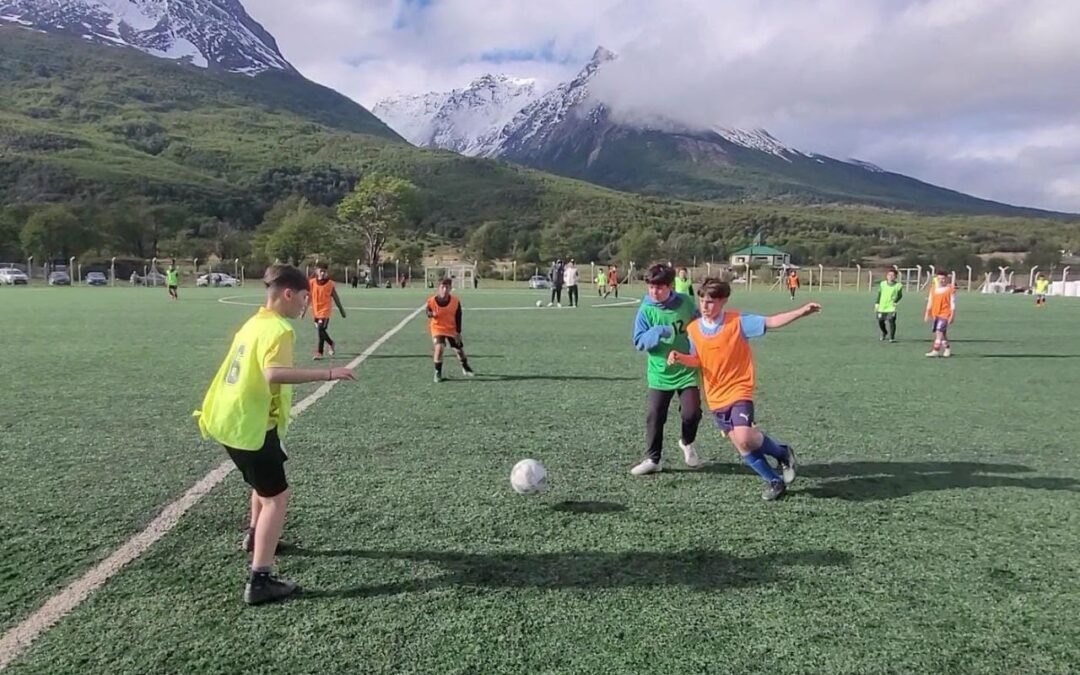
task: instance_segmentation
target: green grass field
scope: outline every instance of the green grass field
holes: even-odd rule
[[[928,337],[917,296],[902,304],[899,345],[879,344],[867,294],[823,292],[824,312],[757,341],[759,426],[801,451],[802,471],[786,501],[763,504],[759,481],[714,429],[703,424],[698,448],[709,465],[700,472],[682,471],[670,422],[666,473],[639,479],[627,473],[642,451],[643,358],[628,343],[633,306],[553,310],[531,308],[536,292],[482,290],[464,293],[466,346],[481,377],[432,384],[428,339],[419,316],[358,368],[359,382],[341,384],[296,420],[288,443],[294,495],[285,536],[298,547],[279,559],[280,571],[305,585],[305,595],[279,605],[248,609],[240,600],[247,559],[235,546],[245,518],[246,490],[235,472],[185,516],[177,527],[46,633],[9,669],[13,673],[311,672],[448,673],[588,672],[1067,673],[1080,665],[1080,473],[1076,463],[1080,304],[1063,298],[1038,311],[1026,297],[961,296],[951,361],[924,359]],[[232,290],[184,289],[177,304],[152,289],[0,289],[3,365],[0,392],[0,456],[5,479],[0,495],[0,629],[7,631],[148,523],[160,510],[226,457],[219,447],[199,439],[191,416],[234,331],[254,308],[218,300],[257,304],[257,288]],[[330,327],[351,359],[421,304],[422,291],[343,290],[352,313]],[[518,497],[508,486],[509,467],[525,456],[543,460],[550,473],[550,490],[540,497]],[[770,313],[791,306],[780,293],[736,293],[733,307]],[[298,322],[299,355],[306,358],[315,337],[309,322]]]

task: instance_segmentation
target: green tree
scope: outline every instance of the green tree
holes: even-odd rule
[[[285,214],[277,228],[266,238],[265,251],[269,258],[298,263],[308,255],[320,252],[326,246],[330,233],[330,228],[326,213],[308,204],[306,200],[300,200],[293,212]]]
[[[21,254],[21,245],[16,217],[9,209],[0,210],[0,259],[5,259],[17,256]]]
[[[618,258],[624,263],[633,263],[640,268],[649,264],[657,254],[658,246],[658,240],[656,234],[651,228],[637,227],[627,232],[620,240]]]
[[[1037,265],[1043,273],[1048,273],[1053,269],[1059,265],[1061,261],[1061,251],[1057,245],[1053,243],[1039,243],[1031,248],[1025,256],[1023,262],[1023,269],[1029,269]]]
[[[417,189],[412,183],[400,178],[369,172],[337,206],[337,215],[345,230],[362,236],[366,245],[367,262],[374,268],[379,264],[381,253],[389,236],[401,228],[412,216],[417,200]]]
[[[506,228],[500,223],[489,220],[476,229],[469,237],[467,248],[468,253],[473,257],[482,260],[490,260],[503,257],[506,253],[509,243]]]
[[[37,256],[41,261],[59,256],[64,259],[81,254],[93,245],[95,237],[70,207],[60,204],[52,204],[38,210],[30,215],[22,229],[20,239],[24,251],[29,255]]]

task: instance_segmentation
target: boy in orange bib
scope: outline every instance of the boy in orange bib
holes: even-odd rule
[[[796,457],[790,446],[780,445],[755,427],[753,395],[755,381],[754,368],[749,340],[763,336],[767,330],[780,328],[800,318],[820,311],[820,304],[809,303],[797,309],[770,316],[751,315],[725,309],[731,292],[729,283],[709,277],[698,290],[700,317],[689,324],[690,354],[671,351],[667,361],[699,369],[706,400],[719,428],[726,433],[744,461],[768,484],[761,495],[767,501],[780,499],[796,476]],[[765,457],[774,457],[781,472],[777,473]]]
[[[328,348],[331,358],[335,353],[335,344],[328,332],[332,311],[332,303],[336,305],[343,319],[347,316],[336,290],[335,282],[330,278],[327,265],[323,263],[317,263],[315,276],[309,280],[309,294],[310,304],[318,334],[318,346],[313,358],[318,361],[324,357],[324,347]]]
[[[462,324],[462,309],[459,299],[450,293],[452,283],[450,279],[443,279],[439,282],[437,294],[428,298],[426,305],[426,313],[429,319],[429,329],[434,345],[434,353],[433,357],[435,370],[434,380],[437,384],[443,380],[442,359],[445,346],[449,345],[459,360],[463,374],[467,377],[472,377],[476,374],[471,368],[464,350],[461,336]]]
[[[924,315],[924,320],[932,323],[932,331],[934,335],[934,341],[931,351],[926,353],[926,357],[948,357],[952,356],[951,347],[948,338],[948,329],[955,322],[956,308],[956,287],[950,280],[950,274],[943,270],[937,272],[936,283],[931,284],[927,304]]]

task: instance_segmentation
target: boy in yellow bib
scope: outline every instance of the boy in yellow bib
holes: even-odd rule
[[[300,317],[309,300],[308,280],[302,271],[287,265],[273,265],[265,273],[266,303],[239,331],[207,391],[200,410],[195,412],[202,434],[222,444],[252,490],[250,527],[245,538],[245,546],[252,554],[251,573],[243,595],[244,602],[253,605],[283,599],[299,589],[297,584],[272,576],[271,569],[284,522],[290,492],[283,467],[287,458],[281,441],[287,433],[293,385],[307,382],[356,379],[348,368],[292,368],[295,335],[288,319]]]

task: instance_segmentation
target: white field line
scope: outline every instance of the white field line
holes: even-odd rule
[[[37,638],[71,611],[124,567],[142,554],[177,525],[182,516],[219,484],[235,467],[230,460],[215,467],[180,497],[165,507],[159,515],[144,529],[132,537],[105,559],[49,599],[34,613],[6,632],[0,640],[0,671],[26,651]],[[425,308],[407,308],[413,311],[346,365],[350,368],[355,368],[364,362],[380,347],[401,330]],[[331,381],[324,384],[292,407],[291,414],[294,418],[304,412],[333,389],[338,381]]]

